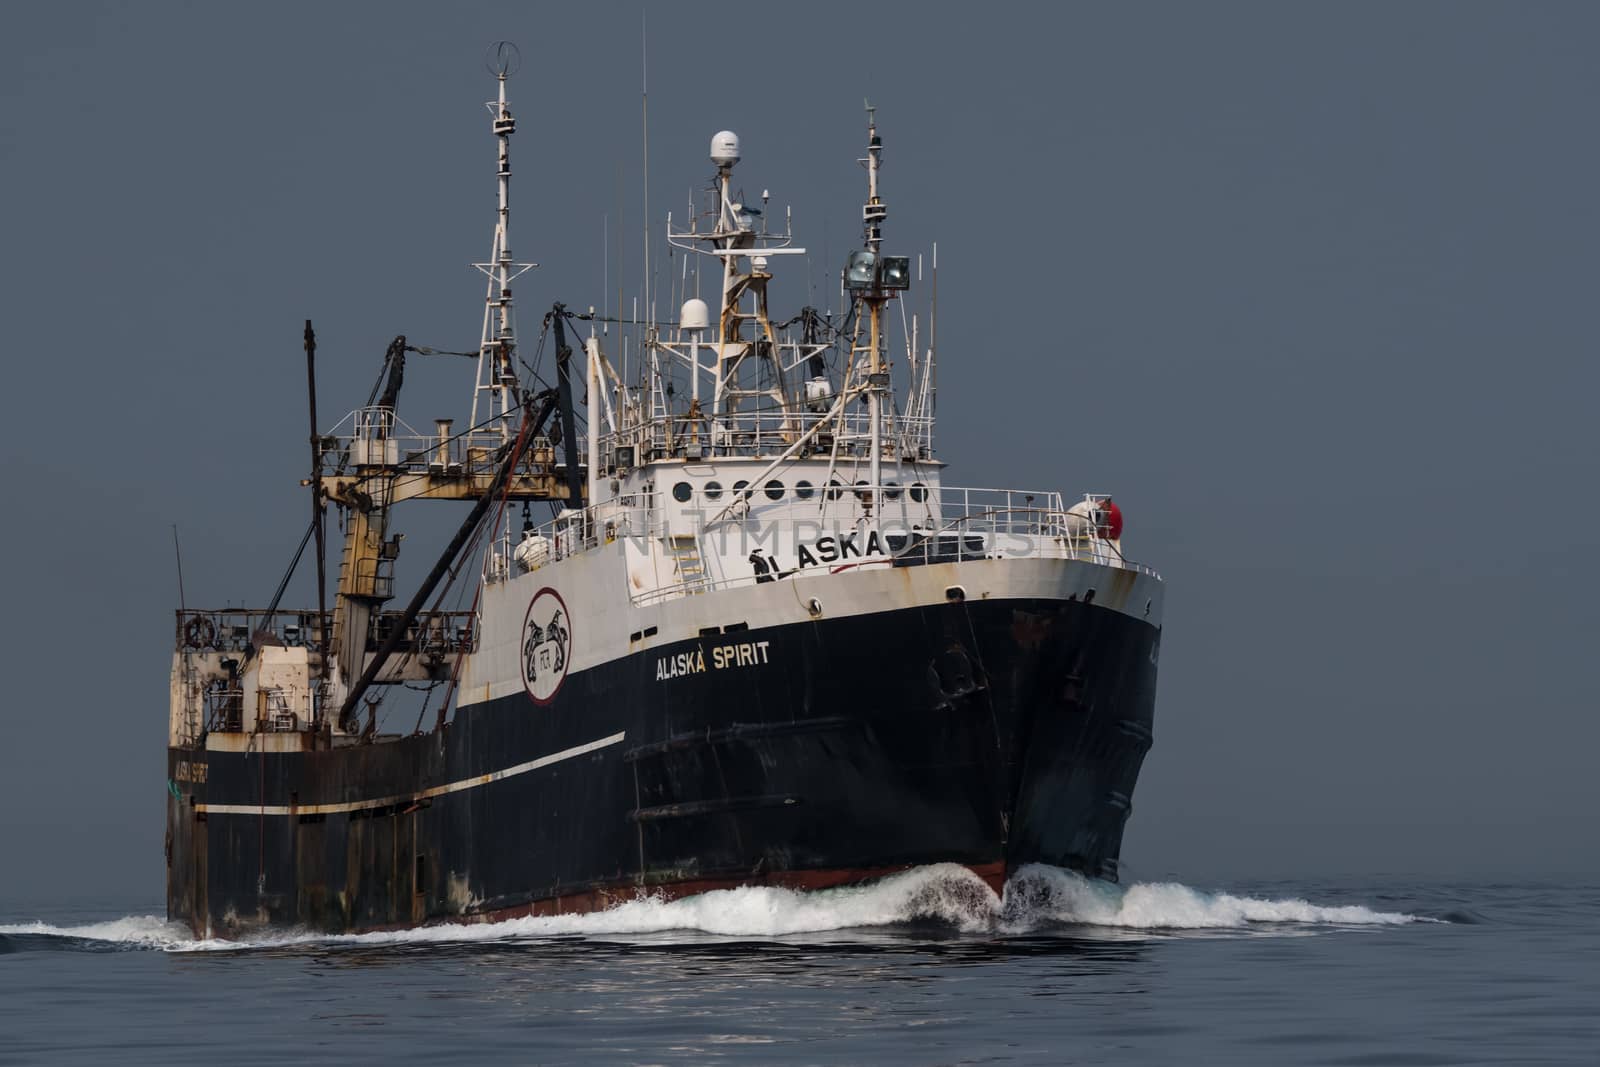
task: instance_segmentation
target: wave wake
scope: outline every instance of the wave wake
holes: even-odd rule
[[[1018,870],[1006,887],[1001,921],[1028,927],[1042,922],[1142,930],[1194,930],[1243,928],[1259,924],[1358,926],[1397,925],[1435,920],[1403,913],[1375,911],[1360,905],[1323,906],[1297,898],[1273,900],[1200,891],[1178,883],[1136,883],[1125,887],[1087,879],[1071,871],[1031,864]]]
[[[441,925],[390,932],[335,935],[279,930],[236,941],[195,940],[185,928],[154,916],[136,916],[75,926],[54,926],[40,922],[0,926],[0,952],[8,939],[69,939],[88,948],[99,946],[194,951],[287,947],[297,945],[389,945],[520,941],[564,937],[614,940],[676,932],[693,932],[728,938],[755,939],[933,923],[966,934],[1046,934],[1068,928],[1096,927],[1135,931],[1245,929],[1267,926],[1334,927],[1381,926],[1437,921],[1409,914],[1377,911],[1359,905],[1323,906],[1300,899],[1268,899],[1202,891],[1176,883],[1136,883],[1128,886],[1092,881],[1070,871],[1034,865],[1018,870],[999,897],[976,874],[958,864],[938,864],[908,870],[868,884],[808,892],[761,886],[714,891],[676,900],[647,895],[598,913],[512,919],[494,923]]]
[[[85,943],[90,946],[162,949],[182,948],[195,942],[187,927],[156,916],[126,916],[118,919],[65,926],[59,926],[39,921],[0,926],[0,952],[6,951],[6,942],[24,939],[59,939]]]

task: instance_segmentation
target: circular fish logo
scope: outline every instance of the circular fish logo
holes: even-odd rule
[[[534,595],[525,617],[522,639],[521,660],[526,690],[536,704],[545,705],[553,700],[567,674],[571,656],[570,616],[563,600],[553,588],[545,587]]]

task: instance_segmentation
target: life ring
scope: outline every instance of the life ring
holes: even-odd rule
[[[203,616],[194,616],[186,624],[184,630],[185,643],[189,648],[197,650],[213,646],[216,638],[216,627],[210,619]]]

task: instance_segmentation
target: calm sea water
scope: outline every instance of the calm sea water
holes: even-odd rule
[[[335,939],[285,933],[246,946],[197,942],[160,920],[159,909],[116,902],[69,908],[0,899],[0,1063],[573,1062],[1121,1063],[1516,1064],[1600,1062],[1600,887],[1540,884],[1425,884],[1387,880],[1253,884],[1203,890],[1170,883],[1109,887],[1046,868],[1015,879],[1002,902],[959,868],[923,868],[868,887],[804,894],[749,888],[670,903],[640,901],[601,915]]]

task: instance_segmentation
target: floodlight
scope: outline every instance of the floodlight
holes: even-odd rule
[[[887,290],[907,290],[910,286],[910,258],[905,256],[883,256],[880,262],[880,288]]]
[[[845,287],[851,290],[869,290],[876,287],[878,258],[875,252],[864,250],[858,250],[850,254],[845,273]]]

